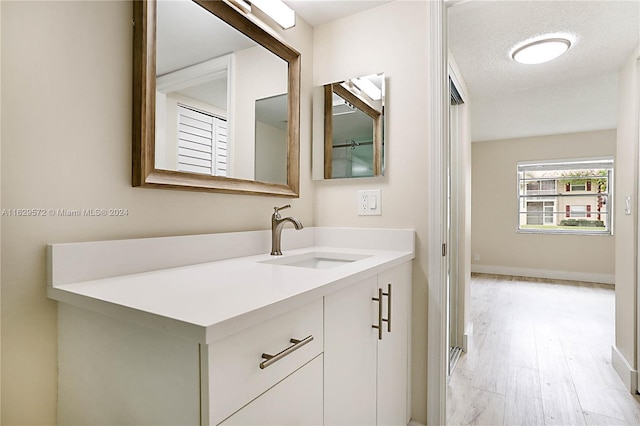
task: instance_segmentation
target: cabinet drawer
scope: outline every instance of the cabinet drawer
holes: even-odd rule
[[[323,421],[323,366],[322,355],[320,355],[234,414],[221,424],[225,426],[239,425],[246,426],[266,426],[275,425],[279,426],[322,425]]]
[[[203,423],[215,425],[283,379],[321,353],[323,349],[323,299],[318,300],[269,320],[203,348],[202,364],[203,394]],[[264,369],[259,367],[264,360],[262,354],[276,355],[288,348],[292,348],[276,360],[272,360]],[[290,339],[302,340],[312,335],[313,340],[294,346]]]

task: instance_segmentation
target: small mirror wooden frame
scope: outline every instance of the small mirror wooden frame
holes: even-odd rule
[[[220,0],[193,0],[202,7],[279,57],[288,63],[288,139],[287,184],[279,184],[217,176],[211,176],[185,172],[159,169],[155,168],[156,42],[156,0],[151,0],[133,1],[134,23],[133,69],[133,139],[132,162],[132,186],[137,187],[204,191],[288,197],[299,197],[299,154],[300,114],[300,53],[273,35],[255,22],[253,18],[238,11],[232,6]]]
[[[332,102],[333,92],[339,96],[371,118],[373,121],[373,177],[383,176],[382,158],[383,142],[383,117],[381,112],[372,107],[357,96],[345,88],[339,83],[324,84],[324,179],[332,179],[333,172],[332,170],[333,158],[333,121]]]

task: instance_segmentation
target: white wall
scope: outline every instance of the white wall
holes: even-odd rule
[[[638,101],[639,85],[636,67],[636,60],[640,55],[639,47],[629,58],[620,72],[618,92],[618,132],[616,162],[616,184],[615,188],[617,195],[615,220],[617,236],[615,248],[616,256],[615,264],[616,286],[616,348],[630,366],[637,369],[636,361],[637,327],[636,323],[637,307],[637,249],[638,199],[638,123],[639,118]],[[624,195],[632,196],[632,215],[624,214]]]
[[[387,79],[387,121],[385,146],[386,168],[385,177],[322,181],[316,182],[315,221],[318,226],[338,226],[392,228],[414,228],[417,233],[416,259],[413,270],[412,318],[412,347],[412,418],[426,423],[427,297],[427,260],[429,196],[427,192],[429,172],[429,95],[428,91],[429,61],[429,3],[397,0],[385,5],[314,28],[314,86],[384,71]],[[356,190],[378,188],[382,191],[382,216],[356,216]]]
[[[255,131],[255,176],[256,180],[266,182],[286,184],[287,180],[287,165],[288,133],[286,129],[278,128],[260,121],[256,120]]]
[[[286,93],[288,81],[287,62],[275,57],[267,49],[257,46],[236,52],[234,56],[233,79],[233,87],[234,98],[232,120],[230,127],[232,137],[231,142],[232,155],[231,160],[233,166],[231,170],[234,177],[245,179],[254,179],[255,173],[255,125],[246,125],[255,122],[255,104],[256,100],[270,97]]]
[[[517,233],[517,199],[516,166],[519,161],[565,159],[604,156],[614,156],[616,151],[616,130],[599,131],[472,143],[472,228],[471,253],[480,255],[480,261],[472,260],[472,271],[483,272],[602,282],[613,282],[614,266],[614,242],[623,232],[615,222],[614,228],[615,236],[591,235],[572,235]],[[621,163],[616,163],[616,179],[620,178],[618,171]],[[618,208],[620,198],[615,203]]]
[[[283,204],[283,198],[135,188],[131,186],[132,3],[123,1],[51,2],[2,1],[1,32],[2,119],[1,208],[127,208],[129,213],[127,217],[2,217],[2,387],[2,425],[54,424],[56,419],[56,303],[45,297],[45,244],[52,243],[269,229],[272,207]],[[291,212],[306,226],[314,226],[314,199],[310,168],[310,159],[312,40],[312,29],[300,19],[297,25],[283,35],[302,55],[301,116],[301,198],[291,200]]]

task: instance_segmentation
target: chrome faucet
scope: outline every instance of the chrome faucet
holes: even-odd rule
[[[279,211],[283,209],[290,208],[290,205],[286,205],[282,207],[274,207],[274,212],[271,217],[272,233],[272,249],[270,254],[275,256],[282,255],[281,248],[281,235],[283,227],[286,222],[291,222],[294,226],[297,231],[303,228],[303,226],[299,220],[293,217],[282,218]]]

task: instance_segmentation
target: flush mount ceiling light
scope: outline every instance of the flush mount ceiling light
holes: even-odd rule
[[[516,61],[523,64],[538,64],[547,62],[558,57],[567,51],[571,46],[571,41],[567,38],[554,36],[527,42],[515,48],[511,53],[511,57]]]

